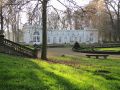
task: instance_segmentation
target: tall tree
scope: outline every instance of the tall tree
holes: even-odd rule
[[[120,32],[120,0],[104,0],[105,5],[108,12],[107,12],[110,18],[112,28],[114,32],[112,33],[114,33],[114,37],[113,37],[115,42],[116,41],[119,39],[120,41],[120,34],[119,36]]]
[[[47,6],[48,0],[43,0],[42,3],[42,48],[41,59],[46,60],[47,58]]]

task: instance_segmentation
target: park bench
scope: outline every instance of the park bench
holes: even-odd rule
[[[96,59],[99,59],[99,57],[103,57],[104,59],[108,59],[106,58],[110,55],[102,54],[88,54],[85,56],[89,57],[87,58],[96,57]]]

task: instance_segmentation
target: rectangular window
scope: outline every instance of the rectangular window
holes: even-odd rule
[[[37,42],[40,42],[40,38],[41,37],[37,36]]]
[[[47,42],[50,43],[50,39],[49,36]]]
[[[36,37],[33,37],[33,42],[36,42]]]
[[[59,41],[61,44],[61,38],[60,36]]]

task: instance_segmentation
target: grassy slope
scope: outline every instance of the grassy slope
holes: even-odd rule
[[[83,57],[75,57],[71,56],[61,57],[55,57],[51,59],[54,59],[60,61],[72,61],[77,62],[78,67],[73,67],[61,64],[56,64],[48,63],[44,61],[36,60],[32,60],[18,57],[14,57],[2,54],[0,54],[0,90],[120,90],[120,60],[118,59],[99,60],[93,59],[90,60],[90,59]],[[98,70],[103,70],[107,72],[98,72]]]
[[[98,48],[95,50],[106,51],[120,51],[120,47],[117,47],[113,48]]]

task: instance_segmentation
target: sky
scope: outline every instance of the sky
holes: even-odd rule
[[[50,3],[50,5],[52,5],[56,8],[60,10],[65,10],[66,9],[65,6],[64,6],[61,4],[56,0],[51,0]],[[74,0],[77,4],[77,5],[81,6],[85,6],[85,5],[90,3],[88,2],[93,0]],[[26,13],[22,13],[21,19],[21,23],[24,24],[27,22]],[[69,4],[67,2],[63,2],[67,0],[59,0],[65,4]]]
[[[56,0],[51,0],[51,4],[55,7],[59,9],[65,9],[65,7]],[[78,4],[76,5],[83,6],[84,6],[90,2],[88,1],[92,1],[90,0],[72,0],[74,1]],[[68,0],[59,0],[65,4],[65,2],[63,2]]]

